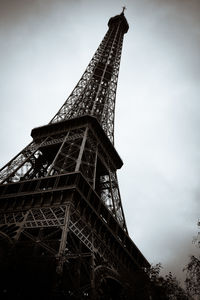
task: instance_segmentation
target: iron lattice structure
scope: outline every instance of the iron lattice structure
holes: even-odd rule
[[[112,143],[114,142],[114,126],[115,106],[115,102],[117,85],[120,63],[122,48],[124,33],[128,32],[128,24],[125,18],[121,15],[110,19],[108,23],[109,29],[81,78],[69,97],[58,112],[51,121],[51,123],[73,118],[84,115],[91,115],[96,117]]]
[[[25,298],[34,299],[38,294],[56,298],[57,293],[66,299],[105,299],[106,295],[112,299],[119,297],[125,299],[139,290],[141,296],[141,289],[136,287],[137,278],[135,274],[140,274],[140,280],[146,278],[142,270],[149,264],[128,235],[120,195],[116,172],[123,164],[113,145],[114,141],[114,121],[115,99],[122,47],[123,37],[128,30],[128,25],[123,12],[109,20],[108,25],[109,29],[79,82],[67,100],[49,124],[33,129],[31,133],[33,141],[7,164],[0,170],[0,230],[2,255],[0,262],[5,273],[2,288],[12,295],[17,293],[20,299]],[[23,281],[23,288],[19,288],[19,282],[13,274],[20,274]],[[31,278],[34,277],[34,290]],[[130,287],[135,283],[134,290]],[[32,289],[32,296],[28,293]]]

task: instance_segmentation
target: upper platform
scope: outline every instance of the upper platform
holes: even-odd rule
[[[122,13],[113,17],[109,19],[108,25],[109,27],[113,25],[116,25],[120,23],[123,30],[123,33],[127,33],[129,28],[128,22],[127,21],[125,17],[123,11]]]
[[[31,133],[32,138],[36,141],[39,139],[43,139],[48,136],[61,135],[62,133],[66,133],[69,129],[77,127],[85,126],[89,126],[96,134],[98,137],[99,141],[104,147],[107,151],[107,153],[110,157],[117,169],[119,169],[122,167],[123,163],[119,155],[113,145],[110,141],[96,117],[89,115],[84,115],[79,117],[66,120],[54,123],[52,123],[39,127],[33,129]]]

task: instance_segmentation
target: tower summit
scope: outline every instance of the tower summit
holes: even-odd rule
[[[129,26],[125,17],[123,8],[122,13],[110,19],[108,23],[108,30],[81,78],[68,98],[49,124],[33,129],[31,133],[33,141],[0,170],[0,215],[1,257],[0,262],[5,275],[1,284],[1,294],[4,290],[11,298],[18,294],[20,299],[35,299],[39,294],[50,299],[83,299],[128,299],[137,293],[137,278],[136,274],[140,273],[140,280],[146,278],[143,269],[150,265],[130,238],[128,233],[122,206],[116,172],[123,165],[122,161],[114,147],[114,121],[116,92],[124,33],[128,32]]]

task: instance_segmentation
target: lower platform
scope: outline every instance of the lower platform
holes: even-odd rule
[[[146,293],[143,288],[148,282],[148,278],[144,271],[150,265],[145,258],[96,193],[80,172],[65,174],[1,185],[0,190],[0,261],[3,279],[0,283],[1,287],[1,299],[116,299],[133,299],[132,296]],[[15,298],[10,297],[15,294]]]

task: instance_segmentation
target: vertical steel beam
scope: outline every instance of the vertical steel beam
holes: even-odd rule
[[[65,247],[66,249],[67,237],[69,229],[70,211],[70,206],[69,202],[66,206],[64,221],[64,225],[62,227],[62,232],[60,244],[58,254],[57,253],[58,263],[57,268],[56,270],[58,274],[62,274],[64,261],[65,261],[64,257]]]
[[[59,149],[59,150],[56,155],[53,161],[47,174],[47,176],[49,176],[52,170],[59,155],[62,150],[67,139],[69,135],[69,131],[68,131]]]
[[[88,132],[88,126],[85,130],[81,145],[78,158],[76,164],[75,172],[76,170],[76,172],[80,170],[80,167],[83,154],[87,138]]]
[[[96,173],[97,165],[98,151],[98,143],[96,147],[95,158],[94,168],[93,183],[93,188],[95,191],[96,179]]]
[[[91,300],[94,299],[96,299],[95,284],[95,261],[94,246],[94,242],[93,231],[92,234],[92,241],[93,249],[91,253],[91,280],[90,278],[91,282]]]

